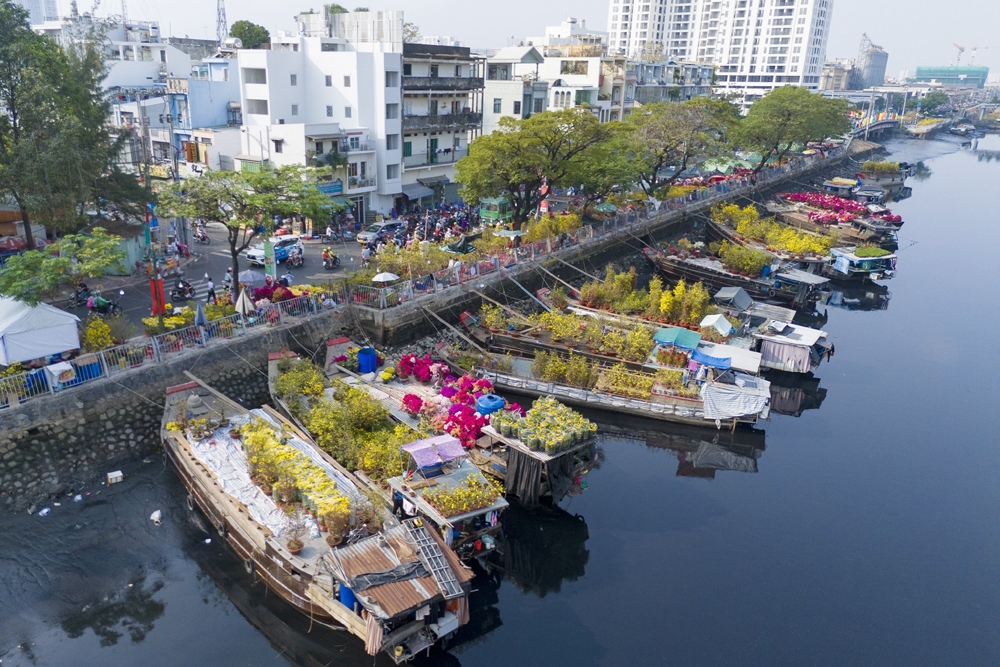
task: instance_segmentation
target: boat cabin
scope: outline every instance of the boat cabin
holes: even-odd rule
[[[839,277],[875,280],[891,278],[895,272],[897,256],[895,254],[886,252],[877,256],[860,256],[856,253],[860,249],[853,247],[845,248],[832,248],[830,253],[833,257],[832,274]]]
[[[761,367],[795,373],[807,373],[816,369],[829,347],[825,331],[778,321],[769,321],[755,331],[752,336],[761,354]]]
[[[822,185],[825,192],[838,196],[846,198],[850,198],[853,191],[858,185],[858,181],[855,179],[836,177],[831,179],[824,181]]]
[[[796,314],[796,310],[770,304],[753,301],[747,292],[742,287],[724,287],[717,291],[713,298],[714,302],[730,314],[750,319],[753,326],[753,319],[772,319],[785,322],[791,322]]]
[[[853,189],[853,197],[856,201],[869,204],[881,204],[885,202],[886,198],[886,193],[883,187],[879,185],[864,185]]]

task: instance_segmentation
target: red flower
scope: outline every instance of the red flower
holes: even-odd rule
[[[402,402],[402,407],[404,411],[412,415],[418,414],[423,406],[423,400],[417,395],[411,393],[404,395]]]

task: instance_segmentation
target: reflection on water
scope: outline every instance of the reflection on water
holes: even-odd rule
[[[876,283],[868,282],[861,285],[853,285],[839,284],[835,285],[828,298],[820,305],[849,310],[870,311],[887,310],[891,295],[888,286]]]
[[[772,371],[767,374],[767,378],[770,382],[771,406],[771,413],[795,417],[800,417],[805,410],[819,409],[827,393],[826,389],[820,387],[820,380],[811,373],[801,374],[789,373],[778,371]]]
[[[164,603],[153,598],[163,587],[163,581],[157,581],[147,587],[146,578],[142,577],[128,586],[123,593],[115,593],[96,603],[86,606],[82,612],[63,621],[62,627],[69,638],[77,638],[90,628],[99,639],[102,647],[115,646],[126,631],[133,643],[141,643],[154,628],[154,622],[162,616],[165,610]]]
[[[589,533],[585,519],[578,515],[573,515],[558,507],[527,509],[514,502],[505,512],[503,518],[503,539],[501,547],[490,561],[490,566],[503,573],[504,577],[522,591],[532,593],[542,598],[551,593],[559,593],[564,581],[574,581],[583,576],[590,555],[586,547]]]

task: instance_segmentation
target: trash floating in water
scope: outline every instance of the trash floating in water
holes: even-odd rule
[[[82,500],[82,495],[78,494],[73,497],[73,501],[76,502],[81,502]]]
[[[123,474],[121,470],[118,470],[107,473],[107,484],[109,485],[123,481]]]
[[[204,544],[210,544],[212,540],[210,539],[212,538],[206,538],[204,542],[206,543]]]
[[[47,507],[40,510],[39,509],[38,515],[43,517],[48,515],[51,511],[51,509]]]
[[[162,523],[162,514],[160,510],[156,510],[151,514],[150,519],[156,526],[160,526]]]

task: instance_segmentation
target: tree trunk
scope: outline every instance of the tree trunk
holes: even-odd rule
[[[35,246],[28,213],[25,207],[21,201],[20,197],[15,197],[15,200],[18,204],[21,215],[24,231],[25,238],[27,245],[27,250],[34,250]]]
[[[227,226],[228,238],[231,252],[232,272],[234,291],[238,289],[239,279],[239,252],[237,248],[237,244],[238,228],[235,228]],[[236,294],[237,298],[240,295]]]

